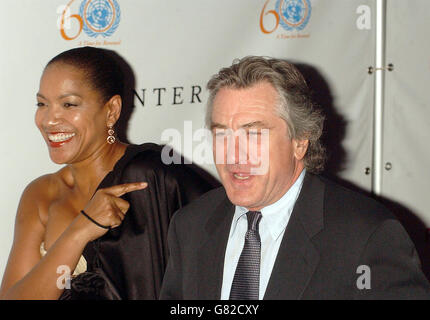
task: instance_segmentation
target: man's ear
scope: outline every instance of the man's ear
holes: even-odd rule
[[[309,142],[309,140],[307,139],[300,140],[296,139],[292,139],[294,150],[294,155],[297,160],[302,160],[304,157],[308,148]]]
[[[114,96],[110,98],[108,102],[106,102],[105,107],[106,105],[108,111],[107,116],[107,126],[113,126],[118,120],[119,119],[122,107],[122,100],[120,95],[114,95]]]

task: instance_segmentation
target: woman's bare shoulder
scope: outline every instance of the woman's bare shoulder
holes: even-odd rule
[[[24,190],[21,198],[18,213],[25,215],[37,213],[42,224],[46,224],[48,217],[48,211],[50,206],[58,196],[63,184],[64,169],[60,169],[59,171],[52,173],[43,175],[35,179],[28,184]]]
[[[54,197],[58,190],[57,188],[60,182],[60,176],[58,171],[54,173],[46,174],[39,177],[30,182],[25,189],[23,193],[23,197],[28,197],[33,198],[32,200],[37,202]]]

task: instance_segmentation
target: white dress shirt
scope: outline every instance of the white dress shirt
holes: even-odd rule
[[[306,170],[304,168],[299,177],[286,193],[276,202],[268,206],[261,209],[262,217],[259,224],[259,232],[261,240],[260,284],[259,291],[259,299],[261,300],[264,296],[282,239],[296,201],[300,192],[303,182]],[[231,287],[239,258],[243,248],[248,225],[246,213],[250,210],[236,205],[225,254],[221,299],[225,301],[229,299]]]

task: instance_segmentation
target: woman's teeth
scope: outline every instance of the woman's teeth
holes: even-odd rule
[[[57,134],[48,134],[48,139],[53,142],[62,142],[68,140],[74,136],[75,136],[75,133],[59,133]]]

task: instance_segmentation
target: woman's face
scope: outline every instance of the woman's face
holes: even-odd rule
[[[37,109],[35,117],[35,122],[47,144],[52,161],[59,164],[78,162],[88,158],[106,143],[108,119],[108,106],[103,103],[102,96],[92,87],[79,68],[59,62],[55,62],[46,68],[41,78],[39,91],[37,95]]]

